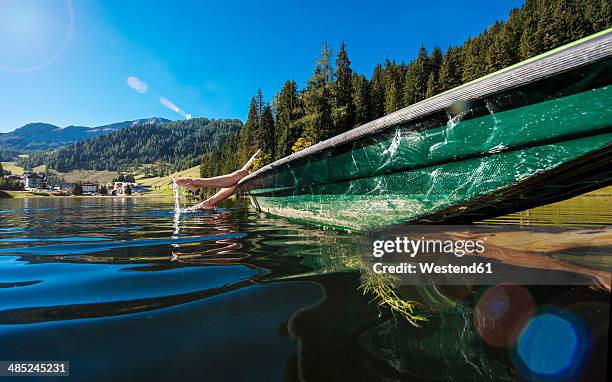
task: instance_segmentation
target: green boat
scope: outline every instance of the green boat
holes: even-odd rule
[[[272,214],[335,226],[364,230],[404,223],[467,223],[502,215],[565,199],[612,184],[611,164],[612,136],[612,28],[453,89],[368,123],[265,166],[242,180],[238,189],[250,197],[256,208]]]

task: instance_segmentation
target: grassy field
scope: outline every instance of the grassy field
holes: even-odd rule
[[[17,175],[22,175],[24,170],[23,168],[16,165],[16,162],[1,162],[3,168],[6,170],[10,171],[12,174]]]
[[[2,190],[1,192],[0,190],[0,198],[11,198],[18,199],[31,198],[46,197],[50,197],[51,195],[46,193],[42,193],[25,191],[6,191]]]
[[[64,178],[66,182],[72,183],[88,181],[103,183],[110,183],[117,175],[117,171],[107,171],[85,170],[75,170],[65,173],[53,170],[49,170],[50,173]],[[11,171],[12,174],[18,175],[22,175],[24,171],[24,168],[17,166],[15,162],[1,162],[4,169]],[[33,168],[33,171],[39,173],[44,173],[46,169],[44,165]]]
[[[74,170],[67,173],[58,173],[52,170],[50,171],[64,178],[66,182],[73,183],[87,181],[102,183],[112,183],[113,178],[117,177],[117,171],[106,171],[84,170]]]

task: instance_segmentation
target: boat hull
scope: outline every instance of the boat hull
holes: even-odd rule
[[[335,226],[359,229],[372,228],[402,223],[413,223],[470,222],[560,200],[610,184],[610,145],[612,134],[604,134],[592,137],[489,156],[484,159],[473,159],[441,165],[432,171],[426,169],[388,174],[336,183],[280,191],[261,189],[259,193],[250,193],[257,207],[272,214]],[[580,167],[592,155],[598,156],[598,165],[589,167],[600,173],[604,179],[596,177],[582,178],[568,187],[563,182],[566,178],[552,171],[562,172],[564,168]],[[509,198],[513,188],[522,184],[527,184]],[[538,194],[546,187],[546,196]]]

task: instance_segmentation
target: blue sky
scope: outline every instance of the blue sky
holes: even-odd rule
[[[426,1],[290,1],[241,1],[133,0],[129,1],[47,0],[1,0],[0,5],[0,132],[10,131],[29,122],[49,122],[63,127],[71,124],[91,126],[153,116],[180,119],[188,113],[196,117],[245,119],[250,98],[260,86],[268,100],[288,78],[303,86],[313,71],[322,43],[326,40],[334,50],[343,39],[354,69],[369,76],[375,65],[388,57],[397,61],[411,61],[422,43],[430,50],[435,46],[443,48],[462,43],[468,37],[479,33],[496,20],[506,18],[510,10],[523,4],[521,0]],[[136,77],[147,85],[147,92],[141,93],[128,86],[127,77]],[[181,115],[160,103],[161,96],[181,109]]]

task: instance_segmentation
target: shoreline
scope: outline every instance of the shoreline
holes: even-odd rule
[[[136,195],[55,195],[39,193],[28,191],[12,191],[0,190],[0,199],[18,199],[41,198],[62,198],[66,199],[75,198],[144,198],[172,199],[172,196],[164,193],[151,193]]]

